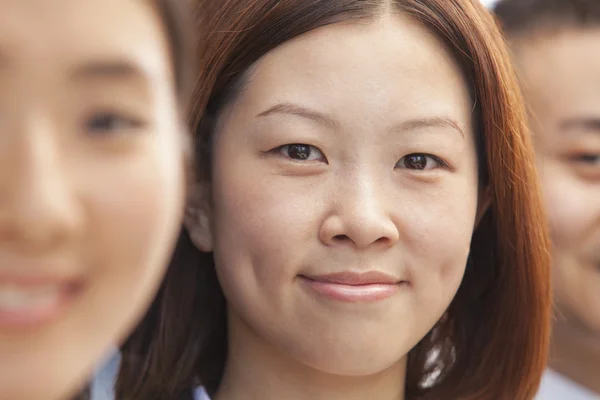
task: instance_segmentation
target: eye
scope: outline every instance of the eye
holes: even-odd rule
[[[409,154],[401,158],[396,165],[396,168],[401,168],[415,170],[429,170],[445,166],[445,164],[442,160],[435,156],[429,154],[421,153],[412,153],[414,154]]]
[[[112,133],[125,130],[138,128],[144,125],[141,121],[133,118],[124,116],[117,113],[109,112],[101,112],[93,115],[85,121],[85,126],[88,133],[95,134],[101,134]]]
[[[277,148],[276,151],[283,156],[287,158],[299,161],[322,161],[326,162],[325,156],[323,154],[319,149],[311,145],[303,144],[289,144]]]
[[[596,166],[600,167],[600,154],[595,154],[591,153],[589,154],[583,154],[575,156],[571,159],[576,162],[579,163],[584,164],[587,166],[597,167]]]

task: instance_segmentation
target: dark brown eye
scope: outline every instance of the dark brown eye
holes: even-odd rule
[[[289,146],[287,151],[290,158],[301,160],[308,160],[311,154],[311,150],[310,146],[302,144],[294,144]]]
[[[134,119],[118,115],[114,113],[107,112],[105,113],[98,113],[91,116],[85,123],[86,129],[89,133],[96,134],[101,134],[112,133],[117,131],[141,127],[142,123]]]
[[[419,153],[414,153],[404,156],[396,165],[397,168],[402,168],[414,170],[427,170],[439,167],[441,163],[436,157],[427,154]]]
[[[584,154],[580,156],[575,158],[578,162],[594,165],[596,165],[600,166],[600,154]]]
[[[313,146],[305,144],[291,144],[280,147],[280,150],[283,156],[294,160],[303,161],[324,161],[325,157],[320,150]]]

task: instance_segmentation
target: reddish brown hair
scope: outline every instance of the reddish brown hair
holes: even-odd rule
[[[321,26],[349,20],[374,20],[388,9],[411,16],[443,39],[454,54],[470,84],[474,99],[481,184],[490,187],[493,194],[492,205],[473,234],[470,258],[463,281],[445,316],[409,354],[406,399],[509,399],[525,400],[533,398],[546,363],[550,317],[549,257],[547,236],[521,97],[505,46],[492,18],[476,0],[200,0],[196,11],[202,39],[199,44],[200,66],[191,120],[196,136],[199,179],[210,178],[210,139],[214,120],[243,83],[243,75],[254,62],[280,44]],[[212,393],[219,385],[227,352],[225,301],[215,274],[212,255],[199,253],[184,232],[162,288],[146,318],[123,347],[123,362],[117,384],[118,399],[172,398],[193,385],[203,385]],[[433,351],[440,351],[433,366],[426,362]],[[437,377],[427,385],[424,381],[433,376]]]

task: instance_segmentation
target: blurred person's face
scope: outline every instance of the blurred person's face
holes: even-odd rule
[[[554,286],[559,311],[557,327],[568,330],[573,329],[586,336],[600,338],[600,30],[567,30],[560,33],[535,36],[517,43],[516,52],[531,109],[531,118],[538,156],[538,163],[545,192],[553,238]]]
[[[59,399],[80,386],[109,345],[121,340],[147,306],[163,274],[180,226],[183,203],[183,160],[181,131],[167,40],[159,16],[149,2],[113,0],[49,1],[0,0],[0,399]]]

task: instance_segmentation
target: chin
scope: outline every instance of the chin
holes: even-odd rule
[[[37,342],[38,346],[32,343],[28,351],[27,347],[21,346],[19,350],[6,355],[5,362],[0,364],[0,399],[21,400],[71,400],[85,387],[95,366],[94,359],[90,354],[82,354],[82,346],[65,346],[55,342],[44,340]],[[77,338],[67,338],[70,342],[77,343]]]
[[[379,357],[371,355],[360,358],[350,358],[322,360],[322,361],[310,366],[319,371],[331,375],[351,377],[364,377],[376,375],[399,365],[405,360],[405,357],[390,359],[387,357]]]
[[[7,385],[0,388],[0,399],[23,400],[63,400],[72,398],[77,394],[73,391],[66,390],[58,381],[48,386],[40,385],[39,381],[33,376],[30,376],[26,383],[20,384]]]
[[[358,346],[350,344],[346,345],[341,344],[337,345],[325,344],[321,346],[315,346],[307,351],[299,351],[292,355],[301,363],[308,366],[313,369],[327,374],[339,376],[349,376],[358,377],[375,375],[394,367],[402,365],[409,350],[384,348],[371,344],[366,344]]]

